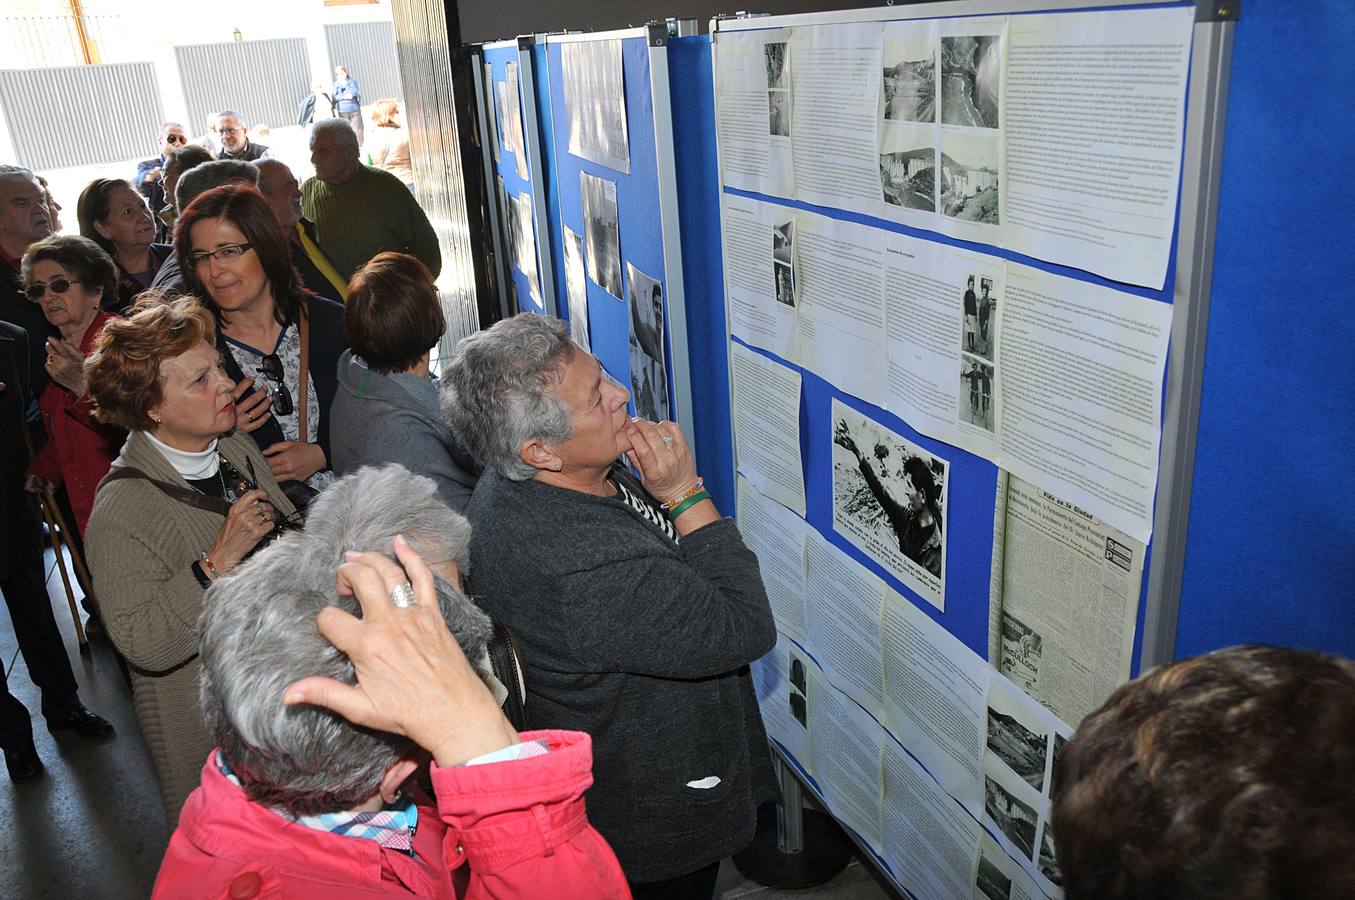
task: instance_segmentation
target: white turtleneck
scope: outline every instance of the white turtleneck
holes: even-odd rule
[[[198,452],[185,451],[171,447],[157,439],[147,431],[145,435],[156,449],[168,460],[181,477],[187,480],[202,480],[216,475],[219,468],[219,461],[217,453],[217,439],[213,439],[205,450]]]

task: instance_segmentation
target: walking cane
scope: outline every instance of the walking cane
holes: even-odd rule
[[[46,523],[49,537],[65,591],[81,650],[86,651],[88,647],[88,640],[83,627],[63,556],[63,543],[69,541],[65,533],[66,524],[51,493],[44,491],[40,498],[40,503]],[[72,559],[76,561],[76,565],[81,565],[78,555],[72,547]]]

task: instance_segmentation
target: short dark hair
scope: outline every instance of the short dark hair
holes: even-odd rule
[[[205,219],[223,218],[229,220],[244,236],[258,257],[273,293],[276,320],[283,325],[296,322],[311,294],[304,286],[291,260],[290,241],[282,234],[277,218],[261,193],[253,186],[231,184],[209,190],[196,197],[180,215],[174,237],[175,249],[188,292],[201,296],[220,326],[220,312],[191,262],[192,253],[191,230],[196,223]],[[251,172],[257,177],[257,170],[249,166]]]
[[[1100,709],[1088,716],[1063,751],[1054,772],[1052,820],[1068,900],[1177,900],[1258,900],[1271,897],[1320,898],[1355,895],[1355,708],[1355,663],[1309,651],[1248,644],[1170,664],[1117,689]]]
[[[100,289],[102,302],[116,301],[118,294],[118,273],[116,264],[108,253],[93,241],[81,235],[55,235],[34,243],[28,247],[22,259],[21,278],[25,290],[33,278],[33,269],[38,262],[49,260],[57,263],[72,273],[79,282],[89,289]]]
[[[445,320],[432,275],[421,261],[410,255],[394,252],[384,252],[377,255],[358,271],[351,280],[344,315],[345,330],[352,350],[373,370],[384,373],[403,372],[411,367],[439,341],[445,329]]]
[[[195,144],[187,144],[171,151],[167,156],[165,168],[173,167],[178,173],[180,177],[186,172],[199,165],[213,161],[213,156],[207,149]]]
[[[126,179],[94,179],[82,191],[77,202],[77,217],[80,234],[94,242],[112,257],[116,251],[113,242],[99,233],[94,224],[107,218],[111,210],[110,194],[115,189],[124,187],[130,190],[135,190]]]

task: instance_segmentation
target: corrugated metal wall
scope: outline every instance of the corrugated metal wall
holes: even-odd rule
[[[392,21],[328,25],[324,26],[331,74],[334,67],[344,65],[360,85],[364,106],[382,99],[401,99],[403,95]]]
[[[446,11],[439,0],[392,0],[397,55],[405,91],[405,105],[418,198],[438,233],[443,263],[438,283],[449,327],[441,349],[446,354],[459,338],[480,328],[480,314],[477,303],[477,268],[468,213],[466,180],[459,134],[463,126],[459,111],[467,107],[457,102],[457,94],[465,94],[464,85],[453,83],[453,58]]]
[[[104,163],[154,155],[163,109],[152,63],[127,63],[0,71],[0,101],[19,164],[38,170]]]
[[[194,134],[201,132],[209,115],[227,109],[239,110],[250,127],[260,124],[276,127],[296,124],[298,106],[310,93],[310,76],[305,39],[295,38],[177,46],[174,50],[189,112],[188,130]]]

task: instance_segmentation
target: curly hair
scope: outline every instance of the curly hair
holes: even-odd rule
[[[1085,719],[1060,756],[1054,772],[1052,822],[1057,833],[1056,850],[1069,900],[1250,900],[1355,896],[1355,740],[1355,663],[1309,651],[1248,644],[1170,664],[1117,689],[1101,708]]]
[[[37,263],[44,261],[56,262],[75,276],[75,280],[91,289],[99,289],[101,293],[101,304],[116,301],[118,294],[118,273],[116,263],[106,251],[92,240],[81,235],[56,235],[44,239],[29,246],[23,257],[21,269],[21,281],[26,290],[33,278],[33,270]]]
[[[85,371],[96,420],[127,430],[150,430],[154,426],[149,412],[163,401],[160,363],[179,356],[202,343],[215,344],[216,325],[212,317],[196,297],[184,296],[170,301],[152,291],[141,295],[125,319],[111,319],[96,340],[93,351],[86,359]]]

